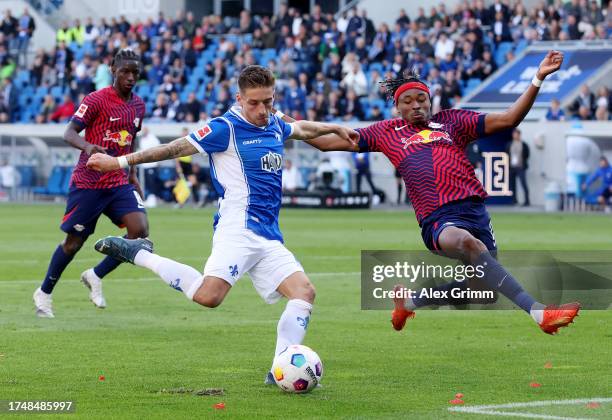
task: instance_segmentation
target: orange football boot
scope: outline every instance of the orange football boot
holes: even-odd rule
[[[403,329],[408,318],[414,318],[416,314],[414,311],[408,310],[405,307],[405,298],[397,297],[393,299],[395,304],[395,308],[392,312],[392,317],[391,322],[395,330],[399,331]],[[403,285],[399,284],[394,287],[394,293],[406,288]]]
[[[545,333],[553,335],[553,334],[557,333],[558,329],[566,326],[573,322],[574,318],[577,316],[580,309],[580,303],[574,302],[559,306],[553,305],[546,306],[543,311],[543,319],[539,326]]]

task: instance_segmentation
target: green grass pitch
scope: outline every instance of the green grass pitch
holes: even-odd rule
[[[254,418],[319,418],[335,416],[349,418],[488,418],[479,414],[448,412],[449,402],[457,392],[463,393],[466,406],[549,400],[612,397],[611,376],[612,344],[611,311],[583,311],[576,322],[553,337],[544,333],[521,311],[422,311],[399,333],[391,329],[389,312],[360,310],[360,249],[424,250],[413,212],[281,210],[281,224],[288,246],[301,261],[317,289],[316,305],[305,342],[319,353],[325,366],[323,386],[306,395],[290,395],[262,384],[275,344],[276,324],[285,304],[265,305],[245,276],[218,309],[210,310],[189,302],[145,269],[123,265],[104,280],[108,309],[98,310],[88,301],[86,289],[77,281],[81,272],[99,261],[91,239],[66,270],[54,293],[55,320],[35,318],[31,297],[45,273],[50,255],[64,235],[57,229],[64,207],[57,205],[23,206],[1,205],[0,214],[0,400],[75,400],[76,412],[67,418]],[[612,221],[604,215],[556,215],[492,213],[499,249],[612,249]],[[151,236],[159,253],[201,269],[211,248],[211,211],[155,209],[150,211]],[[594,408],[584,404],[511,409],[520,413],[573,417],[612,418],[612,402],[603,402]],[[160,392],[161,390],[224,388],[222,397]],[[105,219],[101,219],[92,239],[120,232]],[[216,410],[212,405],[224,401],[226,409]],[[533,381],[542,384],[538,389],[528,386]]]

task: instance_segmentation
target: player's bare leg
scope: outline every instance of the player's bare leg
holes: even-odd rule
[[[203,306],[214,308],[221,304],[232,287],[226,280],[213,276],[206,276],[202,283],[193,296],[193,301]]]
[[[86,240],[88,236],[81,236],[69,233],[59,246],[56,249],[51,259],[47,273],[41,286],[34,291],[33,298],[37,316],[49,318],[54,318],[52,306],[52,299],[51,294],[55,285],[66,267],[72,260],[74,256],[79,251]]]
[[[98,308],[102,309],[106,307],[106,301],[102,289],[102,279],[120,265],[121,261],[109,256],[100,262],[97,266],[84,271],[81,275],[81,281],[89,290],[89,297],[92,303]],[[121,218],[121,225],[127,227],[127,233],[126,237],[129,239],[144,238],[148,237],[149,231],[147,218],[145,213],[141,212],[132,212],[125,215]]]
[[[580,308],[580,303],[573,303],[560,306],[546,306],[538,302],[522,288],[518,282],[491,254],[482,241],[476,238],[469,231],[452,226],[448,226],[440,234],[438,240],[439,245],[446,256],[459,259],[468,264],[482,266],[485,275],[482,280],[490,290],[497,290],[530,315],[543,331],[549,334],[557,333],[558,328],[566,326],[576,317]]]
[[[277,327],[277,341],[274,356],[275,357],[290,345],[297,344],[301,344],[305,336],[316,294],[315,288],[303,271],[297,271],[289,276],[281,283],[277,289],[279,293],[288,299],[286,307],[279,320]],[[264,381],[265,384],[274,384],[275,382],[271,372],[268,372]]]

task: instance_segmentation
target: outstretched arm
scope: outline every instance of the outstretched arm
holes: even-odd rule
[[[488,135],[511,128],[518,126],[520,124],[531,108],[539,91],[539,87],[531,83],[525,92],[503,113],[491,113],[486,115],[484,123],[484,134]],[[540,64],[535,76],[540,82],[544,80],[546,76],[553,73],[559,69],[563,61],[563,53],[559,51],[550,50]]]
[[[192,145],[187,138],[183,137],[174,140],[170,143],[158,146],[142,151],[133,153],[119,157],[113,157],[98,153],[90,157],[87,163],[88,168],[102,172],[106,172],[126,167],[130,165],[137,165],[143,163],[154,162],[186,156],[189,156],[200,152]]]
[[[307,143],[321,151],[358,151],[358,135],[354,130],[350,130],[352,133],[349,142],[346,138],[335,133],[320,135],[309,139],[305,135],[302,139]],[[283,114],[282,118],[285,122],[294,124],[294,128],[297,124],[302,124],[309,121],[298,121],[287,115]],[[298,137],[296,134],[294,129],[294,134],[292,138]],[[321,123],[313,123],[317,125]],[[320,124],[324,126],[328,124]]]

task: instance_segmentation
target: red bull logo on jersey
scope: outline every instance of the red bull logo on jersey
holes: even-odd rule
[[[118,144],[121,148],[122,147],[128,146],[132,144],[133,137],[127,130],[123,130],[116,132],[112,132],[109,130],[107,130],[103,139],[105,141],[111,141]]]
[[[423,130],[407,138],[401,138],[405,150],[410,144],[420,143],[424,144],[429,143],[436,141],[444,141],[448,143],[452,143],[452,140],[447,132],[443,131],[433,130]]]

